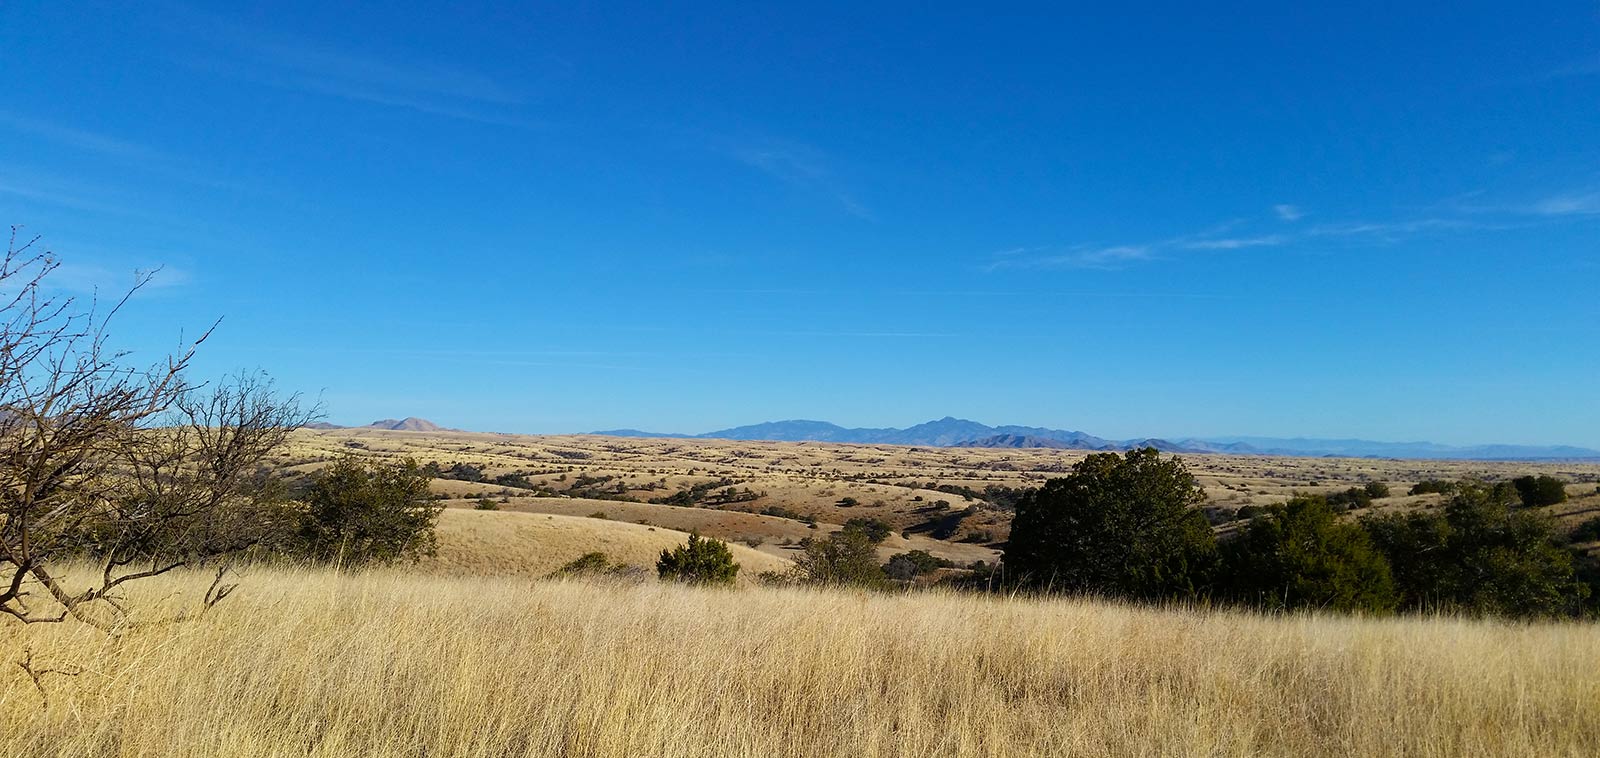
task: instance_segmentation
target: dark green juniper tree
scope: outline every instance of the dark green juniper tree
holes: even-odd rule
[[[1518,500],[1512,488],[1463,481],[1442,515],[1435,511],[1420,511],[1369,518],[1362,521],[1378,549],[1387,557],[1399,590],[1401,608],[1425,611],[1449,611],[1513,617],[1544,617],[1577,613],[1588,594],[1588,587],[1576,578],[1572,554],[1557,541],[1556,532],[1549,520],[1539,513],[1514,508]]]
[[[740,567],[735,561],[727,544],[718,540],[700,537],[697,533],[692,533],[686,543],[670,550],[664,550],[657,564],[658,575],[663,579],[698,584],[732,584],[735,580]]]
[[[1222,545],[1224,571],[1221,592],[1249,605],[1271,609],[1324,609],[1383,613],[1394,610],[1398,597],[1388,563],[1359,524],[1341,520],[1323,496],[1300,495],[1283,505],[1269,506],[1247,524],[1240,535]]]
[[[1140,599],[1198,595],[1204,589],[1217,563],[1217,545],[1210,526],[1197,507],[1207,496],[1178,456],[1164,459],[1155,448],[1146,448],[1127,452],[1094,454],[1074,466],[1070,476],[1054,479],[1020,499],[1003,563],[1009,580],[1044,589]]]
[[[441,507],[429,494],[429,477],[413,459],[394,464],[366,463],[353,457],[344,457],[318,472],[302,499],[304,507],[300,531],[301,550],[312,559],[358,563],[382,563],[433,555],[436,550],[435,527]]]

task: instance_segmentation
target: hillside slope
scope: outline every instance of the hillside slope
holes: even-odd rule
[[[654,565],[661,551],[685,543],[688,533],[630,523],[575,516],[455,509],[442,511],[437,531],[439,543],[438,557],[423,561],[421,570],[454,574],[543,577],[591,550],[604,552],[612,561],[645,568],[654,576]],[[737,544],[729,544],[735,559],[741,566],[740,578],[749,582],[759,572],[786,570],[790,561]]]

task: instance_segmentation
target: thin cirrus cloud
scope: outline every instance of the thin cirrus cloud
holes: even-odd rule
[[[0,174],[0,198],[8,198],[28,203],[55,206],[77,210],[124,216],[142,215],[140,211],[131,205],[119,202],[104,188],[86,185],[76,180],[65,180],[53,174],[35,172],[7,167]]]
[[[1573,62],[1546,73],[1543,79],[1562,79],[1566,78],[1595,76],[1600,75],[1600,54],[1589,58]]]
[[[1266,235],[1255,237],[1241,237],[1197,240],[1180,244],[1181,248],[1193,250],[1232,250],[1256,247],[1264,247],[1281,245],[1288,241],[1288,237],[1284,235]]]
[[[1529,211],[1537,215],[1550,217],[1600,215],[1600,191],[1595,192],[1558,195],[1548,197],[1533,204]]]
[[[1012,248],[995,253],[984,269],[991,272],[1006,269],[1038,269],[1059,268],[1116,269],[1131,263],[1148,260],[1153,257],[1155,250],[1164,247],[1164,242],[1150,245],[1077,245],[1061,249],[1044,246]]]
[[[237,183],[217,179],[203,169],[198,161],[181,157],[126,139],[78,127],[10,112],[0,112],[0,131],[9,131],[104,158],[124,166],[190,184],[214,189],[239,190],[247,188]],[[105,204],[91,199],[83,193],[66,193],[44,190],[28,192],[14,186],[9,190],[4,186],[7,176],[0,175],[0,192],[9,191],[14,194],[34,194],[34,199],[97,210],[106,210]],[[46,180],[44,184],[58,183]]]
[[[133,142],[87,130],[5,112],[0,112],[0,128],[33,136],[41,139],[132,163],[154,163],[167,160],[168,156],[156,150]]]
[[[516,113],[526,99],[521,91],[491,76],[452,64],[412,60],[402,61],[359,52],[259,28],[249,28],[226,18],[194,15],[188,24],[210,43],[201,60],[185,61],[208,70],[221,70],[242,79],[269,86],[482,123],[528,127],[536,124]]]
[[[127,292],[138,284],[140,291],[147,293],[180,288],[193,283],[193,276],[186,270],[164,265],[123,269],[97,264],[62,263],[50,275],[49,283],[53,287],[70,293],[83,294],[109,294],[114,295]]]
[[[793,187],[831,197],[850,215],[867,220],[873,220],[873,214],[846,189],[832,167],[832,161],[820,150],[814,147],[788,141],[765,141],[765,142],[736,144],[725,149],[726,154],[736,161]]]
[[[1158,241],[1133,244],[1018,247],[992,254],[983,270],[1071,268],[1094,269],[1117,269],[1186,252],[1241,250],[1278,247],[1316,240],[1345,239],[1366,244],[1387,244],[1425,235],[1477,231],[1505,231],[1600,214],[1600,192],[1557,194],[1531,204],[1490,209],[1460,209],[1460,216],[1435,216],[1387,221],[1355,221],[1319,224],[1291,232],[1249,236],[1223,235],[1239,225],[1231,222],[1209,230]],[[1280,221],[1295,221],[1307,215],[1295,206],[1277,205],[1271,210]]]

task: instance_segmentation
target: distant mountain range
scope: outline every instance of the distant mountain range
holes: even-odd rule
[[[946,447],[1015,448],[1044,448],[1115,451],[1151,446],[1165,452],[1245,454],[1314,457],[1360,457],[1489,460],[1551,460],[1600,459],[1600,451],[1572,446],[1535,446],[1509,445],[1449,446],[1426,442],[1381,442],[1353,439],[1323,439],[1258,437],[1186,438],[1173,441],[1157,438],[1113,440],[1078,431],[1012,425],[992,426],[969,420],[947,417],[905,428],[848,428],[822,421],[796,420],[768,422],[694,435],[646,432],[632,429],[597,431],[596,435],[627,437],[831,442]]]
[[[416,431],[420,432],[441,431],[457,431],[436,424],[428,420],[416,417],[408,417],[404,419],[382,419],[361,427],[349,427],[323,422],[315,422],[305,425],[305,428],[320,430],[345,429],[349,428],[372,429],[395,431]]]

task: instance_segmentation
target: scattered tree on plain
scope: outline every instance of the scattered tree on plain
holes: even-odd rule
[[[1409,491],[1409,495],[1432,494],[1450,494],[1455,491],[1456,483],[1452,481],[1440,480],[1435,479],[1433,480],[1425,480],[1412,486]]]
[[[843,528],[848,529],[859,530],[874,544],[882,543],[893,534],[893,526],[879,518],[854,518],[847,521]]]
[[[1524,507],[1541,507],[1563,503],[1567,500],[1566,483],[1560,479],[1546,475],[1530,475],[1517,478],[1512,482]]]
[[[905,583],[910,582],[920,576],[932,573],[940,568],[953,565],[950,561],[938,558],[924,550],[914,550],[893,556],[883,567],[884,574],[892,580]]]

